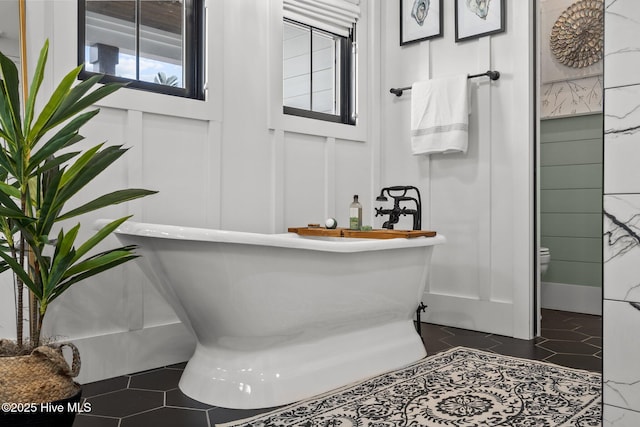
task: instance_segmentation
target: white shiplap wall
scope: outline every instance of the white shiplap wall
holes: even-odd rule
[[[433,253],[433,268],[428,289],[423,299],[429,307],[424,317],[426,321],[529,339],[533,326],[532,296],[534,291],[533,210],[533,64],[532,27],[533,5],[528,2],[511,2],[506,10],[506,32],[460,43],[454,42],[454,2],[444,2],[444,37],[399,47],[398,5],[393,2],[383,2],[384,21],[382,70],[383,88],[408,86],[416,81],[458,74],[478,74],[490,69],[501,72],[500,80],[491,82],[486,78],[473,79],[470,85],[469,148],[466,154],[411,156],[409,133],[411,91],[399,98],[389,94],[382,97],[382,182],[387,185],[412,184],[422,189],[424,209],[423,228],[432,228],[445,235],[449,241]]]
[[[444,39],[399,47],[398,3],[378,0],[363,1],[358,38],[359,78],[357,127],[318,122],[282,114],[282,12],[279,0],[209,0],[208,55],[208,101],[202,102],[124,89],[103,102],[101,114],[86,128],[87,142],[125,143],[132,150],[87,193],[123,187],[138,186],[159,190],[158,195],[107,210],[82,221],[85,228],[98,216],[111,217],[133,213],[137,220],[261,232],[282,232],[289,226],[318,222],[331,215],[345,225],[352,194],[359,194],[365,211],[364,223],[373,223],[374,198],[384,185],[416,185],[422,189],[424,203],[423,224],[445,234],[450,240],[435,256],[429,291],[425,296],[431,321],[529,338],[531,333],[532,251],[531,165],[531,15],[528,3],[513,3],[507,10],[507,33],[457,45],[453,40],[453,5],[446,3]],[[79,382],[109,377],[187,359],[194,343],[166,304],[133,264],[80,285],[54,305],[47,326],[49,333],[66,336],[81,347],[84,367]],[[483,72],[491,67],[502,71],[500,82],[474,82],[471,145],[467,156],[412,157],[408,147],[409,95],[399,99],[388,93],[390,87],[404,86],[416,80],[451,73]],[[50,92],[54,83],[76,63],[76,0],[28,0],[29,54],[32,63],[45,37],[51,40],[50,72],[42,92]],[[0,287],[1,314],[7,312],[9,286]]]

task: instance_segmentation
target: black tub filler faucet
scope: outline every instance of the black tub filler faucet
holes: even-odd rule
[[[375,208],[376,212],[375,217],[380,216],[389,215],[389,219],[383,223],[382,227],[388,229],[393,229],[395,224],[399,221],[401,215],[405,216],[408,215],[413,215],[413,230],[421,230],[421,197],[418,188],[411,186],[394,186],[383,188],[380,194],[375,201],[388,201],[388,196],[394,199],[393,209]],[[400,202],[412,202],[409,208],[406,206],[400,207]],[[411,197],[406,194],[411,191],[415,192],[416,197]],[[415,204],[415,208],[411,207]]]

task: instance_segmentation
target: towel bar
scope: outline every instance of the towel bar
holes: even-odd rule
[[[498,80],[500,77],[500,71],[495,71],[489,70],[488,72],[472,75],[468,75],[468,79],[479,77],[486,76],[490,78],[490,80]],[[398,88],[391,88],[389,93],[392,93],[399,97],[402,96],[404,90],[411,90],[411,86],[406,87]]]

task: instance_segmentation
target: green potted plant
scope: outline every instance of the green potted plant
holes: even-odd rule
[[[155,192],[142,189],[128,189],[111,192],[69,209],[64,207],[83,188],[128,150],[120,146],[106,146],[102,143],[85,150],[76,150],[74,145],[83,139],[79,131],[99,110],[85,110],[96,102],[120,88],[121,84],[98,85],[99,75],[76,84],[81,67],[74,68],[61,81],[36,115],[36,99],[43,79],[48,50],[48,40],[42,47],[23,110],[20,99],[18,71],[13,62],[0,53],[0,174],[0,271],[10,270],[13,276],[16,295],[17,341],[0,340],[0,402],[23,403],[20,407],[3,407],[0,417],[0,424],[5,425],[1,417],[20,416],[39,408],[40,402],[69,398],[69,393],[79,396],[79,386],[71,379],[79,368],[77,350],[72,344],[46,343],[40,333],[49,305],[72,286],[92,276],[135,258],[135,247],[128,246],[99,251],[95,247],[129,217],[124,217],[111,222],[82,242],[78,242],[80,224],[64,229],[60,223],[91,211],[148,195]],[[74,349],[74,362],[71,368],[65,362],[61,348],[64,344]],[[23,329],[24,311],[28,311],[28,336]],[[18,372],[15,367],[25,360],[31,360]],[[28,296],[28,309],[23,308],[27,303],[22,296],[25,289]],[[29,387],[36,393],[30,395]]]

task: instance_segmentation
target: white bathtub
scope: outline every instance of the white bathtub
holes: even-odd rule
[[[139,265],[197,339],[197,346],[184,371],[179,387],[187,396],[212,405],[230,408],[261,408],[291,403],[410,363],[424,357],[426,353],[412,320],[425,289],[433,246],[445,242],[444,236],[390,239],[308,238],[291,233],[270,235],[130,222],[126,222],[115,233],[124,244],[139,244]]]

